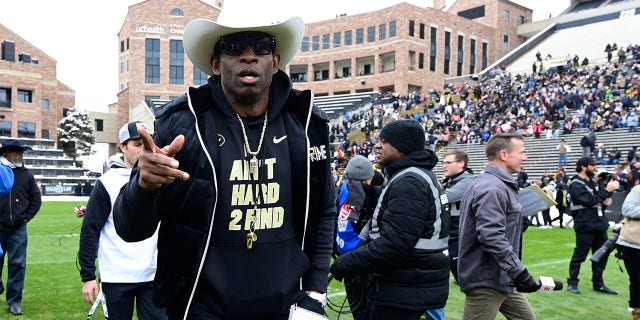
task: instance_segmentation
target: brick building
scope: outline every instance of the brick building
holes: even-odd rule
[[[57,123],[63,116],[63,110],[75,107],[75,91],[56,79],[57,62],[49,56],[8,28],[0,23],[0,136],[36,139],[57,139]]]

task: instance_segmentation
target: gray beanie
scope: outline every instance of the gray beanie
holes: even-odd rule
[[[371,161],[361,155],[357,155],[350,159],[346,167],[344,174],[345,178],[352,180],[364,181],[373,177],[374,176],[374,172]]]
[[[425,132],[422,126],[417,121],[410,119],[394,120],[386,125],[380,130],[379,137],[392,145],[400,152],[404,154],[408,154],[412,152],[424,150],[425,144]]]

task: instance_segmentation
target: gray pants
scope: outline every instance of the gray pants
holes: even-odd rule
[[[497,312],[500,311],[507,319],[522,320],[536,320],[534,312],[524,294],[517,292],[509,294],[504,294],[494,289],[483,287],[471,289],[466,295],[463,320],[492,320],[496,319]]]

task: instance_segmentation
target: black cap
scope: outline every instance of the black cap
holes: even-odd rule
[[[416,151],[424,150],[425,144],[425,131],[418,121],[411,119],[394,120],[383,127],[379,134],[379,138],[384,139],[393,146],[401,153],[406,154]]]
[[[597,163],[593,157],[589,156],[583,156],[576,162],[576,166],[578,167],[590,165],[596,165]]]

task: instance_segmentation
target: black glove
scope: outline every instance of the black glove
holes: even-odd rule
[[[518,274],[514,279],[514,284],[518,292],[524,293],[528,293],[538,291],[539,287],[537,283],[526,268]]]
[[[337,260],[331,265],[330,272],[337,281],[342,281],[344,278],[346,274],[346,272],[339,267],[338,260]]]
[[[312,298],[305,293],[303,298],[296,303],[300,307],[319,314],[324,315],[324,309],[321,302]]]

